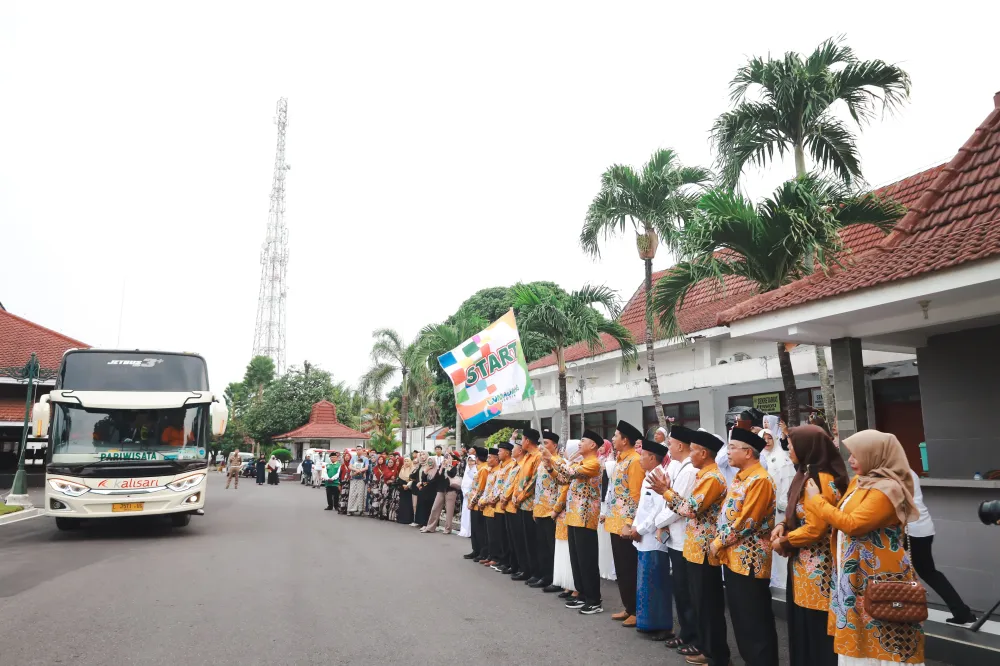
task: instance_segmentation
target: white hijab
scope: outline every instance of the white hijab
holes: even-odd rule
[[[772,436],[776,447],[780,449],[781,431],[779,424],[779,416],[775,415],[765,415],[763,418],[763,426]]]

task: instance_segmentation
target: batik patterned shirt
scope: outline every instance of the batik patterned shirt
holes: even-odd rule
[[[707,563],[712,566],[720,566],[719,558],[711,556],[709,549],[711,542],[715,539],[718,520],[727,489],[725,478],[717,464],[711,463],[697,471],[695,485],[689,496],[681,496],[671,488],[664,492],[663,496],[670,508],[679,515],[687,518],[683,555],[686,561],[698,564]]]
[[[516,491],[516,479],[520,469],[520,460],[510,459],[511,464],[507,469],[505,473],[503,498],[502,500],[504,511],[509,514],[516,514],[517,510],[517,506],[513,499],[514,492]]]
[[[787,533],[781,541],[798,550],[793,557],[793,579],[794,603],[799,607],[827,612],[830,607],[833,561],[831,546],[832,527],[817,513],[807,513],[804,504],[805,492],[797,503],[795,511],[799,522],[799,527]],[[834,481],[834,477],[822,471],[819,475],[821,494],[832,505],[838,504],[841,498],[841,494]]]
[[[774,481],[763,467],[758,463],[739,472],[734,479],[724,502],[719,519],[716,541],[720,546],[719,561],[735,573],[765,579],[770,579],[771,557],[770,535],[775,524],[776,492]]]
[[[526,511],[533,511],[535,496],[535,478],[541,456],[540,451],[536,450],[525,454],[521,458],[519,471],[516,478],[515,501],[519,510]]]
[[[610,534],[620,535],[623,527],[631,526],[637,509],[645,473],[640,466],[638,453],[633,449],[622,455],[616,464],[609,494],[608,513],[605,519],[605,528]]]
[[[533,514],[534,518],[552,518],[558,513],[554,511],[562,486],[548,465],[543,462],[537,466],[535,487]],[[552,465],[559,465],[563,459],[556,454],[552,459]]]
[[[562,482],[569,481],[566,505],[565,525],[572,527],[582,527],[596,530],[599,524],[601,497],[601,481],[602,467],[597,455],[591,455],[574,464],[562,458],[558,466],[553,466],[553,471]]]

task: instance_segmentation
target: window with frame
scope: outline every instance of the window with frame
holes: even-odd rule
[[[579,413],[570,415],[570,439],[580,439],[584,429],[593,430],[599,434],[605,439],[611,440],[614,434],[617,424],[617,410],[607,410],[609,411],[591,412],[586,414],[584,420],[584,426],[581,426],[581,416]]]
[[[540,423],[542,431],[547,430],[552,431],[552,417],[545,417],[540,419]]]
[[[669,422],[673,418],[673,424],[680,425],[696,430],[701,427],[700,416],[700,404],[697,400],[691,402],[664,404],[663,409],[664,415]],[[659,422],[656,416],[655,406],[643,407],[643,430],[649,438],[658,426]]]

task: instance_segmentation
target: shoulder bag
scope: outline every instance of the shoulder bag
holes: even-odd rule
[[[906,545],[906,553],[909,564],[905,572],[897,573],[875,574],[869,582],[862,603],[864,611],[875,620],[894,623],[921,623],[928,619],[927,597],[925,589],[915,576],[910,547],[908,528],[905,528],[904,537]]]

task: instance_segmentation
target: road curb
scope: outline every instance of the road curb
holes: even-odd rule
[[[41,510],[37,508],[31,508],[0,517],[0,526],[18,522],[41,516],[42,514]]]

